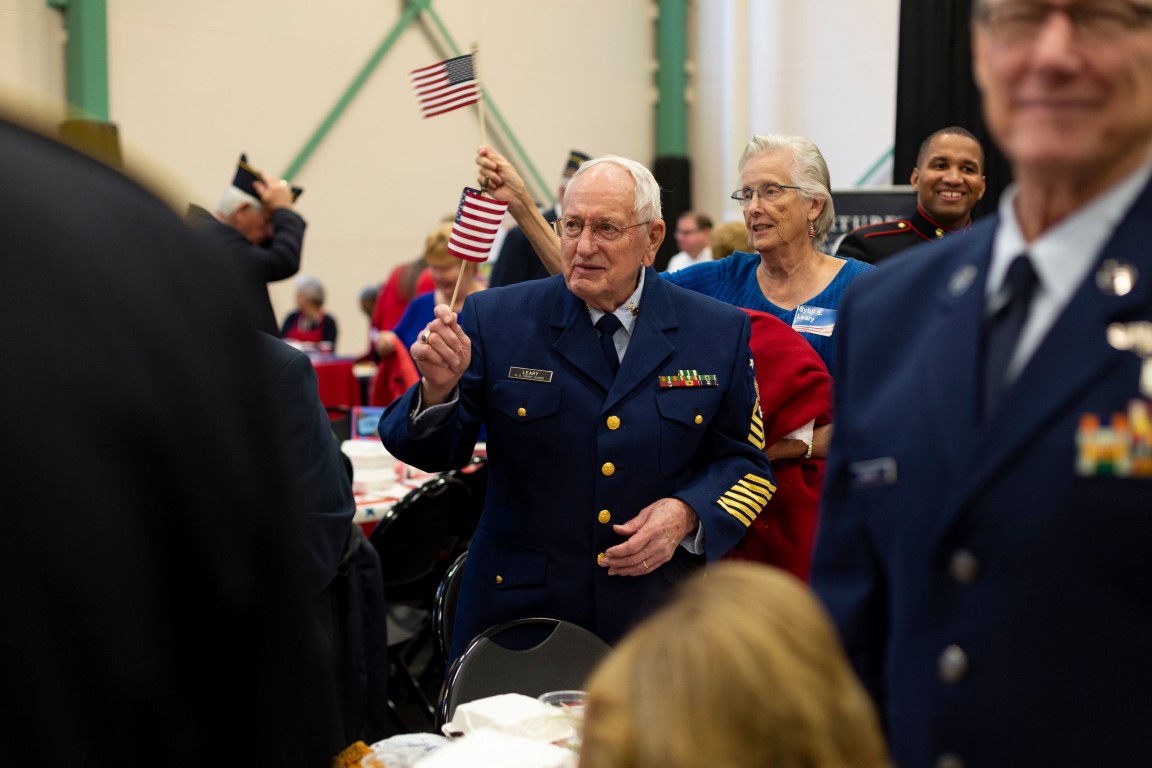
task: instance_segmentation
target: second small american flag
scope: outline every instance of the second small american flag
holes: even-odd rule
[[[476,262],[483,262],[487,260],[509,203],[482,196],[479,190],[465,187],[458,207],[448,245],[448,251],[458,258]]]

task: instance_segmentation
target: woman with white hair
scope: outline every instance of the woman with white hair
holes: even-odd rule
[[[295,298],[297,309],[289,314],[282,325],[280,335],[282,339],[295,342],[305,348],[325,349],[330,350],[334,347],[337,336],[337,326],[334,318],[324,312],[325,291],[322,284],[317,278],[305,275],[297,278]]]
[[[730,196],[741,206],[754,253],[735,252],[729,259],[700,265],[665,276],[669,281],[711,296],[732,305],[772,314],[802,334],[833,372],[834,327],[837,307],[846,285],[871,266],[853,259],[844,259],[821,252],[834,220],[828,168],[817,146],[805,137],[782,135],[757,135],[748,143],[739,162],[742,187]]]

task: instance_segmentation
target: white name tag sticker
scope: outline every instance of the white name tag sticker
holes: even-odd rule
[[[837,311],[833,309],[804,305],[800,305],[795,311],[792,328],[798,332],[828,337],[833,333]]]

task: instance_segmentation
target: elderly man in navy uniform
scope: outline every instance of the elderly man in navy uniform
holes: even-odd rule
[[[763,433],[749,350],[750,321],[742,311],[664,282],[650,266],[665,233],[658,186],[648,170],[634,161],[608,156],[584,164],[569,183],[563,217],[554,225],[562,240],[563,275],[474,294],[458,318],[444,305],[410,350],[424,378],[386,411],[379,428],[385,447],[402,460],[428,470],[445,470],[467,462],[481,424],[486,425],[490,481],[484,512],[470,547],[454,626],[453,657],[476,635],[496,623],[539,614],[575,622],[612,643],[653,608],[671,586],[702,563],[722,557],[761,511],[776,488],[763,448]]]
[[[935,132],[922,142],[910,180],[917,193],[917,208],[909,218],[858,227],[846,235],[837,248],[837,255],[876,264],[912,246],[940,239],[955,232],[966,230],[971,224],[971,211],[985,193],[984,152],[977,139],[963,127],[951,126]]]
[[[980,766],[1113,766],[1146,764],[1152,754],[1152,582],[1147,565],[1152,546],[1152,153],[1152,4],[1127,0],[984,0],[975,4],[972,30],[975,73],[992,136],[1011,163],[1015,180],[992,217],[933,247],[932,259],[906,254],[855,282],[842,304],[836,415],[812,579],[838,627],[855,668],[882,710],[895,762],[902,768]]]

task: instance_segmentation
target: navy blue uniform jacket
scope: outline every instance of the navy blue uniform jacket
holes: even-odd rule
[[[1110,324],[1152,320],[1152,188],[1147,188],[1099,256],[1134,264],[1140,273],[1133,290],[1124,297],[1098,287],[1094,266],[1001,403],[994,419],[982,427],[977,417],[978,361],[986,276],[997,217],[979,222],[964,236],[934,244],[931,258],[906,253],[856,281],[840,306],[840,356],[833,411],[837,415],[811,581],[835,620],[854,666],[882,709],[895,762],[903,768],[930,765],[949,752],[970,766],[1141,765],[1152,755],[1152,573],[1152,478],[1077,475],[1077,430],[1081,414],[1097,414],[1105,424],[1139,395],[1140,360],[1133,353],[1114,349],[1105,338]]]
[[[513,618],[542,615],[573,621],[612,643],[655,605],[668,588],[698,563],[681,547],[669,563],[642,577],[609,576],[597,563],[597,555],[624,540],[611,529],[661,497],[679,497],[696,511],[704,528],[707,560],[718,559],[739,539],[774,490],[766,454],[749,348],[750,323],[743,311],[669,284],[648,268],[640,309],[621,368],[613,380],[585,304],[568,290],[561,276],[484,291],[468,298],[459,322],[472,341],[472,361],[460,384],[460,400],[453,419],[422,440],[410,437],[408,416],[413,407],[415,387],[393,404],[382,419],[379,432],[387,449],[402,460],[430,471],[462,466],[470,457],[481,421],[486,424],[490,479],[484,513],[470,547],[454,629],[453,655],[483,629]],[[659,378],[682,370],[716,376],[718,387],[660,387]]]

